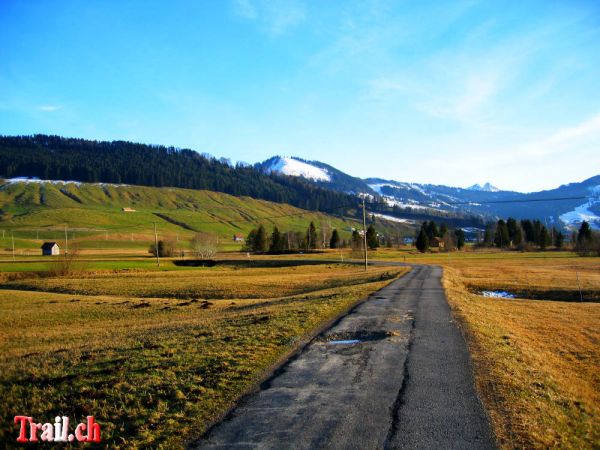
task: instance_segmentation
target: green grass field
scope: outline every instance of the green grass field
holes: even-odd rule
[[[174,188],[159,188],[136,186],[117,186],[100,184],[50,183],[4,183],[0,179],[0,257],[12,255],[13,236],[17,256],[34,255],[39,254],[39,246],[45,241],[56,241],[64,247],[66,227],[69,240],[83,250],[104,250],[125,249],[135,251],[144,251],[154,240],[153,223],[157,224],[159,239],[167,238],[179,240],[184,248],[195,230],[210,233],[219,236],[219,248],[224,251],[240,250],[242,244],[233,242],[233,234],[246,235],[261,222],[269,233],[274,225],[283,231],[305,231],[312,220],[319,229],[324,224],[339,231],[344,239],[349,239],[351,228],[362,226],[358,221],[315,212],[305,211],[288,205],[213,192]],[[380,230],[411,232],[401,226],[386,222],[380,226]],[[136,212],[123,212],[122,208],[133,208]]]

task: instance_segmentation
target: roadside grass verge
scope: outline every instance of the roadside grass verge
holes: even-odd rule
[[[450,305],[462,324],[469,345],[474,366],[477,387],[488,412],[500,445],[504,448],[594,448],[600,441],[600,304],[533,300],[489,299],[469,292],[466,284],[472,282],[472,273],[481,274],[478,268],[464,270],[446,265],[444,269],[444,284]],[[513,286],[521,286],[517,280],[529,280],[539,286],[552,285],[560,275],[534,267],[518,269],[527,272],[520,275],[490,267],[490,274],[502,274],[489,282],[488,286],[505,286],[512,279]],[[573,285],[565,278],[564,283]]]
[[[12,424],[13,415],[27,414],[41,421],[50,421],[59,414],[78,421],[87,415],[94,415],[102,427],[103,446],[114,448],[182,448],[186,441],[197,437],[244,393],[262,379],[269,369],[319,327],[408,270],[395,268],[378,269],[361,278],[354,268],[301,266],[289,278],[273,269],[216,270],[215,282],[227,287],[227,299],[138,298],[126,295],[80,295],[0,289],[0,415],[3,424]],[[247,283],[242,292],[252,297],[243,299],[236,295],[236,282],[252,275],[259,270],[258,278],[269,278],[270,286],[260,283]],[[272,297],[273,292],[288,292],[292,277],[300,277],[312,290],[300,289],[303,293]],[[0,426],[0,442],[15,442],[17,432],[13,425]],[[121,282],[119,277],[107,277],[95,280],[102,287]],[[199,271],[202,277],[209,276],[211,269]],[[159,277],[162,272],[144,274]],[[353,284],[345,284],[350,279],[358,280]]]

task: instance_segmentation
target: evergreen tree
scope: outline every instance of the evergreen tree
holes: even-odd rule
[[[447,225],[444,223],[442,223],[439,230],[439,237],[443,238],[447,232],[448,230]]]
[[[539,247],[540,243],[540,239],[542,232],[542,225],[541,221],[537,220],[533,220],[533,238],[534,238],[533,242],[537,244]]]
[[[332,231],[332,235],[330,241],[330,248],[332,249],[336,249],[340,247],[340,237],[338,232],[336,228]]]
[[[373,250],[379,247],[378,236],[377,238],[377,233],[373,225],[374,224],[370,224],[368,228],[366,233],[367,245],[369,249]]]
[[[590,226],[588,222],[587,221],[583,221],[578,232],[577,237],[577,243],[580,245],[587,243],[592,240],[592,231]]]
[[[276,226],[274,226],[271,236],[271,240],[269,248],[269,252],[274,253],[280,253],[284,250],[283,249],[284,246],[283,237]]]
[[[493,223],[488,223],[485,228],[484,239],[484,243],[487,247],[492,245],[494,241],[495,231],[495,224]]]
[[[505,221],[501,219],[496,223],[496,230],[494,239],[494,243],[497,247],[502,248],[509,247],[510,243],[509,231]]]
[[[551,237],[546,227],[542,225],[540,231],[540,233],[538,243],[539,246],[542,250],[546,248],[551,242]]]
[[[263,225],[261,224],[256,231],[256,235],[254,241],[254,251],[256,252],[263,253],[267,251],[268,247],[268,239],[266,231]]]
[[[522,233],[521,228],[518,223],[514,218],[507,218],[507,226],[509,235],[510,243],[516,247],[522,243]]]
[[[455,230],[454,234],[455,234],[456,245],[459,250],[463,248],[465,244],[465,235],[464,230],[463,230],[459,228]]]
[[[556,248],[560,249],[563,247],[564,243],[564,237],[563,233],[559,231],[556,235],[555,233],[555,240],[554,244],[556,247]]]
[[[307,248],[310,249],[316,249],[317,247],[317,242],[318,238],[316,228],[313,222],[311,221],[309,225],[309,227],[307,231]]]
[[[426,231],[429,242],[430,241],[435,237],[439,237],[439,232],[436,223],[432,220],[427,223],[426,221]]]
[[[257,231],[256,229],[252,229],[249,233],[245,240],[244,249],[245,251],[250,252],[255,252],[255,243],[256,239]]]
[[[521,226],[525,234],[525,238],[526,242],[531,243],[532,243],[536,242],[534,230],[532,222],[529,220],[521,220]]]
[[[429,239],[427,233],[426,233],[424,228],[422,227],[418,235],[416,242],[416,247],[419,251],[423,253],[427,251],[429,248]]]
[[[361,248],[362,248],[363,244],[363,240],[359,233],[356,229],[352,231],[351,241],[351,245],[354,250]]]

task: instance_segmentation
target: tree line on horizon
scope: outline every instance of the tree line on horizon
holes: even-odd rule
[[[234,166],[225,158],[218,159],[206,153],[201,154],[193,150],[120,141],[97,141],[39,134],[31,136],[0,136],[0,177],[35,177],[47,180],[70,180],[93,183],[97,182],[162,187],[172,187],[207,190],[289,204],[303,209],[319,211],[330,210],[335,214],[342,214],[345,207],[357,204],[357,199],[351,195],[319,187],[302,178],[282,175],[274,173],[266,174],[249,165],[239,163]]]

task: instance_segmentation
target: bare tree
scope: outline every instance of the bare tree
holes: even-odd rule
[[[330,224],[328,223],[322,222],[321,225],[322,244],[321,245],[322,248],[326,248],[329,247],[330,239],[331,241],[332,228]]]
[[[191,249],[193,254],[199,258],[206,259],[214,257],[217,251],[218,240],[217,236],[209,233],[201,232],[197,232],[192,238],[190,242]]]
[[[68,252],[58,256],[51,262],[48,274],[52,276],[67,276],[75,272],[83,269],[83,265],[80,261],[80,252],[78,246],[72,244]]]

